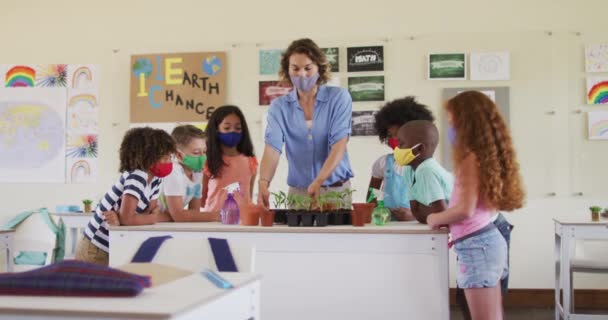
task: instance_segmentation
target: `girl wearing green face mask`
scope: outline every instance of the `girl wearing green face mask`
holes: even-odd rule
[[[203,173],[202,172],[206,159],[205,133],[200,129],[191,125],[182,125],[177,127],[172,131],[172,136],[177,145],[177,152],[174,162],[174,169],[170,175],[164,178],[161,189],[160,204],[163,221],[188,222],[198,222],[219,221],[220,217],[218,212],[213,212],[205,213],[201,212],[202,184]]]

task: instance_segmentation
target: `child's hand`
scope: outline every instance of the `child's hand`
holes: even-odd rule
[[[211,218],[210,222],[211,221],[215,221],[220,222],[221,220],[221,215],[219,211],[217,211],[213,212],[205,213],[208,214]]]
[[[433,229],[439,229],[441,225],[438,222],[438,215],[434,213],[427,216],[427,224]]]
[[[104,213],[103,211],[104,218],[108,225],[115,226],[120,226],[120,221],[117,213],[113,211],[105,211]]]

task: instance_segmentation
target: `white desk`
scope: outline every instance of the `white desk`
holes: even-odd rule
[[[13,260],[13,254],[12,250],[14,241],[13,239],[15,230],[0,230],[0,244],[5,251],[6,257],[6,266],[5,268],[6,272],[12,272]]]
[[[447,231],[430,230],[427,226],[416,223],[396,222],[382,227],[367,225],[363,227],[341,226],[315,227],[290,227],[279,225],[272,227],[251,227],[222,225],[218,223],[162,223],[148,226],[110,227],[110,265],[115,266],[129,262],[133,253],[133,243],[140,243],[148,237],[169,234],[176,238],[206,241],[208,237],[228,238],[232,245],[253,246],[257,249],[254,261],[255,272],[264,275],[263,301],[261,314],[264,320],[335,319],[449,319],[448,246]],[[184,251],[184,259],[188,259],[188,253]]]
[[[234,284],[236,288],[229,290],[223,290],[216,287],[200,274],[194,274],[156,287],[145,289],[138,297],[129,298],[52,297],[0,296],[0,319],[123,319],[178,319],[182,320],[197,319],[211,319],[234,320],[259,319],[260,287],[260,277],[249,274],[237,273],[221,275]]]
[[[74,258],[77,242],[83,233],[88,223],[92,217],[93,213],[52,213],[53,216],[61,218],[64,223],[66,229],[65,246],[65,259]]]
[[[564,319],[568,320],[583,319],[587,320],[604,319],[608,319],[608,315],[593,315],[575,314],[571,313],[571,309],[572,303],[571,298],[570,277],[571,259],[574,255],[576,240],[584,240],[599,239],[608,240],[608,221],[602,219],[598,222],[592,222],[589,215],[589,219],[554,219],[555,223],[555,252],[556,266],[555,289],[555,320]],[[560,288],[563,296],[563,306],[560,302]]]

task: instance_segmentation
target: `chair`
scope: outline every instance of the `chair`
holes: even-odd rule
[[[575,304],[573,280],[574,273],[608,274],[608,260],[604,259],[605,260],[594,259],[586,255],[584,249],[585,245],[592,241],[577,241],[575,245],[575,257],[571,259],[570,268],[570,284],[571,308],[571,312],[575,312]]]
[[[13,265],[13,271],[18,272],[25,271],[37,268],[41,266],[40,264],[27,264],[15,263],[15,258],[21,256],[27,252],[34,252],[46,255],[43,265],[47,265],[52,263],[55,249],[57,246],[57,237],[42,218],[40,214],[34,213],[17,226],[14,237],[13,258],[11,262]]]

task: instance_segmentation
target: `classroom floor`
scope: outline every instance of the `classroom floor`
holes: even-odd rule
[[[554,308],[505,308],[505,315],[504,319],[513,320],[554,320]],[[464,320],[460,311],[457,307],[451,307],[451,320]],[[596,310],[577,310],[577,312],[588,314],[608,314],[608,310]]]

